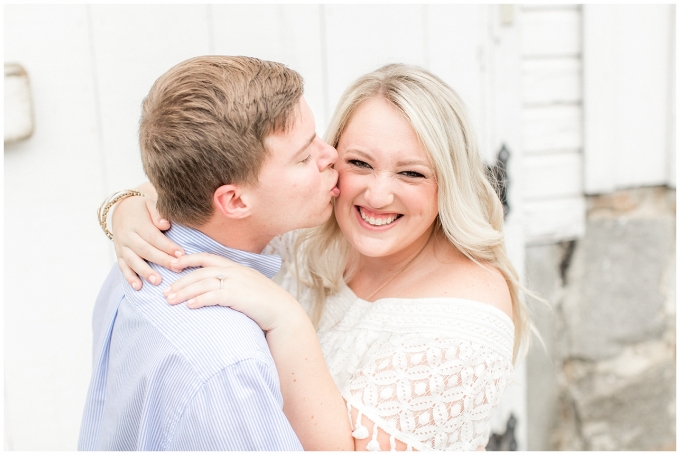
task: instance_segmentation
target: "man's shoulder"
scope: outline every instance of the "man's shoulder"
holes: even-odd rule
[[[125,301],[131,308],[140,315],[146,330],[156,331],[163,338],[176,354],[182,357],[202,376],[207,378],[221,370],[248,359],[253,359],[275,368],[263,332],[255,322],[240,312],[224,307],[209,307],[198,309],[189,309],[184,303],[176,305],[169,305],[162,292],[164,286],[153,286],[146,282],[141,291],[136,291],[129,287],[125,290]],[[168,285],[170,281],[164,279],[163,284]]]

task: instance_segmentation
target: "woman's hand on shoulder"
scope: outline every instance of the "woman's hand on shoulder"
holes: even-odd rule
[[[202,267],[180,278],[164,290],[168,303],[175,305],[186,301],[189,308],[197,308],[216,305],[229,307],[245,314],[256,322],[263,330],[268,332],[282,326],[292,326],[292,322],[299,317],[308,318],[296,300],[286,291],[256,270],[241,265],[222,257],[206,253],[198,253],[183,256],[172,260],[171,269],[177,271],[190,267]]]
[[[164,235],[161,231],[169,229],[170,223],[161,217],[155,206],[155,200],[147,196],[143,197],[135,196],[124,199],[116,205],[112,217],[113,238],[118,264],[125,278],[133,288],[139,290],[142,286],[141,276],[154,285],[161,284],[162,278],[144,261],[146,260],[170,269],[171,262],[174,258],[183,254],[183,249]],[[150,184],[146,184],[138,188],[146,194],[156,192]]]

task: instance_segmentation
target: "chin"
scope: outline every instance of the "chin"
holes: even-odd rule
[[[302,227],[307,228],[312,228],[317,227],[323,224],[330,218],[331,214],[331,210],[325,211],[320,210],[311,215],[308,219],[309,221]]]
[[[372,242],[358,242],[350,242],[353,248],[360,254],[367,257],[382,257],[387,256],[394,253],[393,248],[391,248],[391,245],[385,245],[385,241],[380,241],[378,245]]]

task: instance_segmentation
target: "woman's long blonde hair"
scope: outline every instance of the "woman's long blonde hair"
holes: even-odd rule
[[[438,213],[436,228],[441,230],[455,247],[471,260],[496,267],[504,276],[512,298],[515,335],[513,359],[517,357],[520,345],[524,352],[528,346],[530,322],[527,307],[520,297],[518,275],[507,256],[504,242],[502,205],[487,175],[465,107],[456,93],[443,81],[431,73],[418,67],[402,64],[390,64],[357,79],[343,94],[331,120],[324,139],[332,146],[337,147],[339,139],[353,112],[366,100],[381,96],[404,114],[427,151],[434,166],[438,190]],[[298,278],[313,290],[315,298],[311,316],[315,324],[319,322],[327,296],[338,292],[341,280],[352,281],[357,254],[343,235],[333,214],[324,225],[301,232],[295,246],[296,261],[303,261],[295,268],[300,272]]]

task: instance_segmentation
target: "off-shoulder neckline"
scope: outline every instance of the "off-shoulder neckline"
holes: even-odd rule
[[[495,314],[502,319],[505,319],[510,325],[514,327],[514,322],[505,312],[490,304],[475,300],[456,297],[434,297],[412,298],[387,297],[378,299],[373,302],[365,300],[357,296],[344,280],[341,280],[340,293],[345,293],[352,299],[366,305],[373,305],[387,303],[391,301],[394,302],[404,303],[407,301],[443,301],[460,303],[471,304],[491,313]]]

